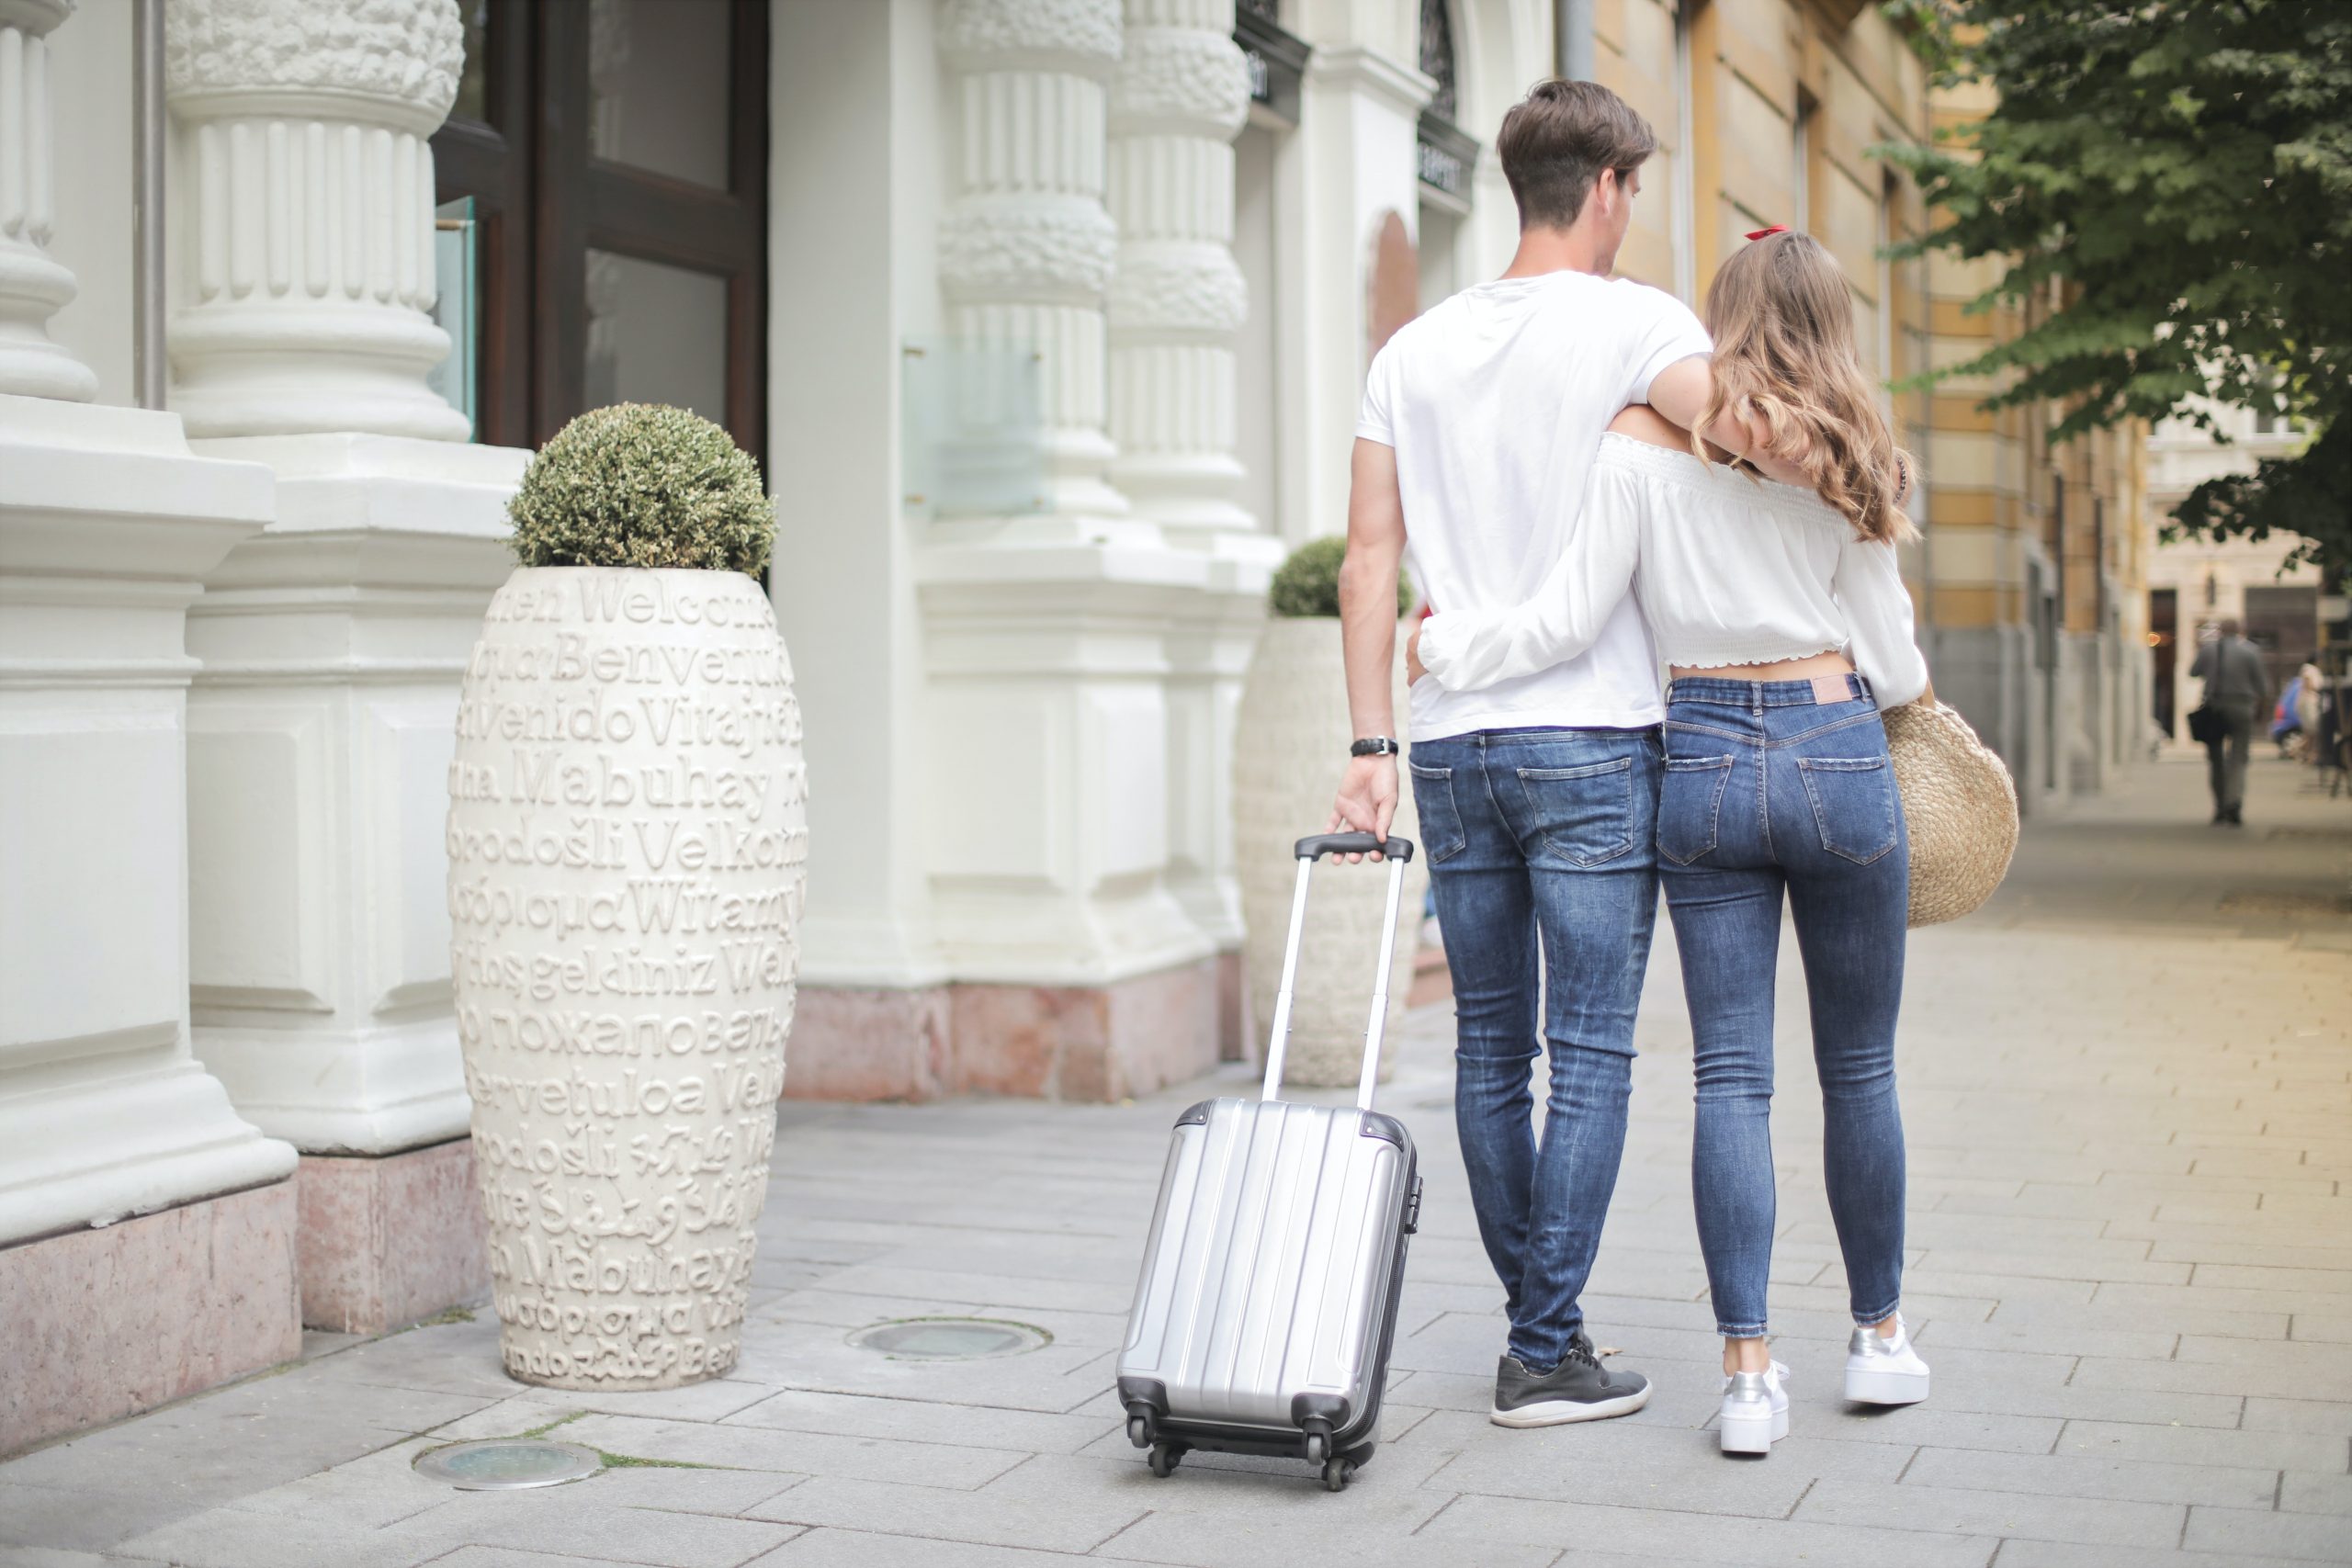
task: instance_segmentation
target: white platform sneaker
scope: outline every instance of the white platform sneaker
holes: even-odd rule
[[[1724,1453],[1768,1454],[1771,1443],[1786,1437],[1789,1430],[1789,1402],[1784,1384],[1789,1369],[1774,1360],[1764,1372],[1744,1372],[1726,1375],[1719,1419],[1721,1448]]]
[[[1849,1402],[1889,1405],[1912,1404],[1925,1400],[1929,1393],[1929,1369],[1912,1346],[1906,1325],[1898,1314],[1895,1332],[1891,1336],[1881,1335],[1874,1326],[1859,1325],[1853,1330],[1845,1373],[1844,1393]]]

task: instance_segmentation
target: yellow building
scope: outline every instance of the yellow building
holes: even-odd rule
[[[1993,265],[1941,256],[1899,263],[1882,258],[1883,246],[1919,233],[1928,217],[1910,178],[1870,149],[1979,118],[1992,102],[1984,89],[1933,90],[1905,36],[1871,6],[1836,0],[1593,0],[1590,47],[1592,75],[1627,97],[1657,129],[1662,151],[1645,175],[1644,198],[1620,269],[1700,303],[1707,279],[1748,230],[1781,221],[1813,231],[1839,257],[1853,286],[1861,347],[1888,383],[1972,359],[2021,325],[2012,313],[1967,314],[1963,308],[1999,276]],[[2100,786],[2109,768],[2145,742],[2151,731],[2146,576],[2153,535],[2143,499],[2143,431],[2132,425],[2053,446],[2046,435],[2057,414],[2044,408],[1981,411],[1991,379],[1959,378],[1890,400],[1902,437],[1924,460],[1925,496],[1913,509],[1924,536],[1905,561],[1937,687],[2011,763],[2028,810]]]

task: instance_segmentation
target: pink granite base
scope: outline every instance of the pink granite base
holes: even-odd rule
[[[295,1268],[297,1183],[286,1180],[91,1229],[73,1231],[0,1250],[0,1454],[136,1413],[295,1358],[302,1343]]]
[[[1216,1066],[1227,1032],[1225,961],[1210,959],[1104,987],[1050,987],[965,983],[923,990],[899,991],[802,987],[788,1053],[786,1093],[812,1100],[926,1100],[967,1093],[1091,1102],[1116,1101],[1207,1073]]]
[[[489,1292],[484,1215],[475,1183],[470,1138],[379,1157],[303,1156],[297,1177],[300,1190],[299,1261],[303,1325],[337,1332],[371,1334],[407,1325]]]
[[[946,987],[899,990],[802,986],[797,992],[791,1036],[787,1046],[784,1093],[789,1098],[835,1101],[930,1100],[952,1092],[951,1014]]]

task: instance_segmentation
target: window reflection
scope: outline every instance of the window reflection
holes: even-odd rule
[[[488,96],[488,40],[490,23],[490,0],[460,0],[463,60],[456,97],[450,114],[451,119],[487,123],[490,118]]]
[[[730,2],[727,0],[590,0],[590,142],[594,157],[716,188],[728,186]]]
[[[727,286],[723,276],[591,248],[586,256],[587,336],[584,350],[585,407],[594,408],[622,401],[652,402],[685,408],[720,423],[726,422]]]

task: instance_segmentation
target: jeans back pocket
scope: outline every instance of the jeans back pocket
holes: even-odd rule
[[[1592,866],[1623,855],[1634,843],[1633,758],[1622,757],[1606,761],[1570,767],[1520,767],[1515,770],[1528,813],[1526,828],[1545,852],[1581,866]]]
[[[1466,834],[1452,793],[1453,768],[1408,762],[1413,804],[1420,835],[1420,849],[1428,864],[1437,864],[1460,852],[1466,845]]]
[[[1709,757],[1667,757],[1659,806],[1657,838],[1658,852],[1676,864],[1690,865],[1714,850],[1719,842],[1721,804],[1733,771],[1734,755]]]
[[[1798,758],[1796,762],[1825,851],[1859,864],[1871,864],[1894,848],[1898,839],[1897,799],[1888,758],[1883,756],[1869,758]]]

